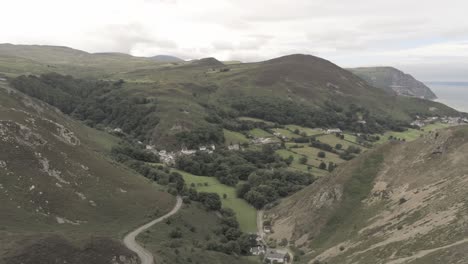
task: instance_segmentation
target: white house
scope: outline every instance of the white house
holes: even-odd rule
[[[240,150],[240,145],[238,144],[233,144],[228,146],[228,150]]]
[[[328,129],[326,130],[326,134],[341,133],[342,133],[342,130],[338,128],[333,128],[335,129]]]
[[[180,151],[181,154],[186,155],[191,155],[197,152],[195,151],[197,150],[191,150],[184,148]]]
[[[264,246],[259,245],[251,248],[250,249],[250,253],[253,255],[257,256],[263,254],[265,254],[265,250]]]

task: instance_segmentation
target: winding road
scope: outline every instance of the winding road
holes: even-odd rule
[[[137,243],[135,240],[137,236],[149,228],[158,223],[163,221],[173,215],[177,213],[180,209],[182,205],[182,198],[177,195],[177,200],[176,204],[172,210],[168,213],[144,225],[139,227],[125,236],[123,241],[126,247],[137,254],[141,260],[141,264],[154,264],[154,258],[152,254],[147,250]]]

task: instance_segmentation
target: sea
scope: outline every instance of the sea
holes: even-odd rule
[[[435,101],[443,103],[459,111],[468,113],[468,82],[424,82],[436,95],[438,97]]]

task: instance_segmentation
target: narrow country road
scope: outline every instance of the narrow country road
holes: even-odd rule
[[[182,198],[179,196],[177,196],[177,201],[175,206],[170,212],[165,215],[154,220],[144,225],[139,227],[125,236],[123,241],[126,247],[137,254],[141,260],[141,264],[154,264],[154,258],[152,254],[147,250],[138,244],[135,240],[138,235],[143,232],[157,223],[161,222],[166,219],[178,212],[182,205]]]
[[[257,232],[260,237],[262,240],[265,245],[267,243],[264,240],[263,219],[263,210],[258,210],[257,213]]]

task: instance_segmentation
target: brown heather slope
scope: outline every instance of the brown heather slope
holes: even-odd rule
[[[411,143],[393,142],[369,152],[341,167],[331,176],[318,181],[311,186],[285,200],[279,205],[266,213],[274,222],[274,238],[279,239],[286,238],[306,253],[300,260],[304,263],[390,263],[394,264],[413,263],[468,263],[468,203],[467,199],[468,187],[468,127],[464,126],[433,133]]]
[[[0,263],[91,263],[136,263],[134,254],[125,249],[118,240],[131,229],[149,220],[170,210],[174,203],[175,198],[164,192],[144,178],[115,164],[102,154],[116,139],[87,127],[68,118],[53,108],[26,96],[9,88],[6,83],[0,81]]]

